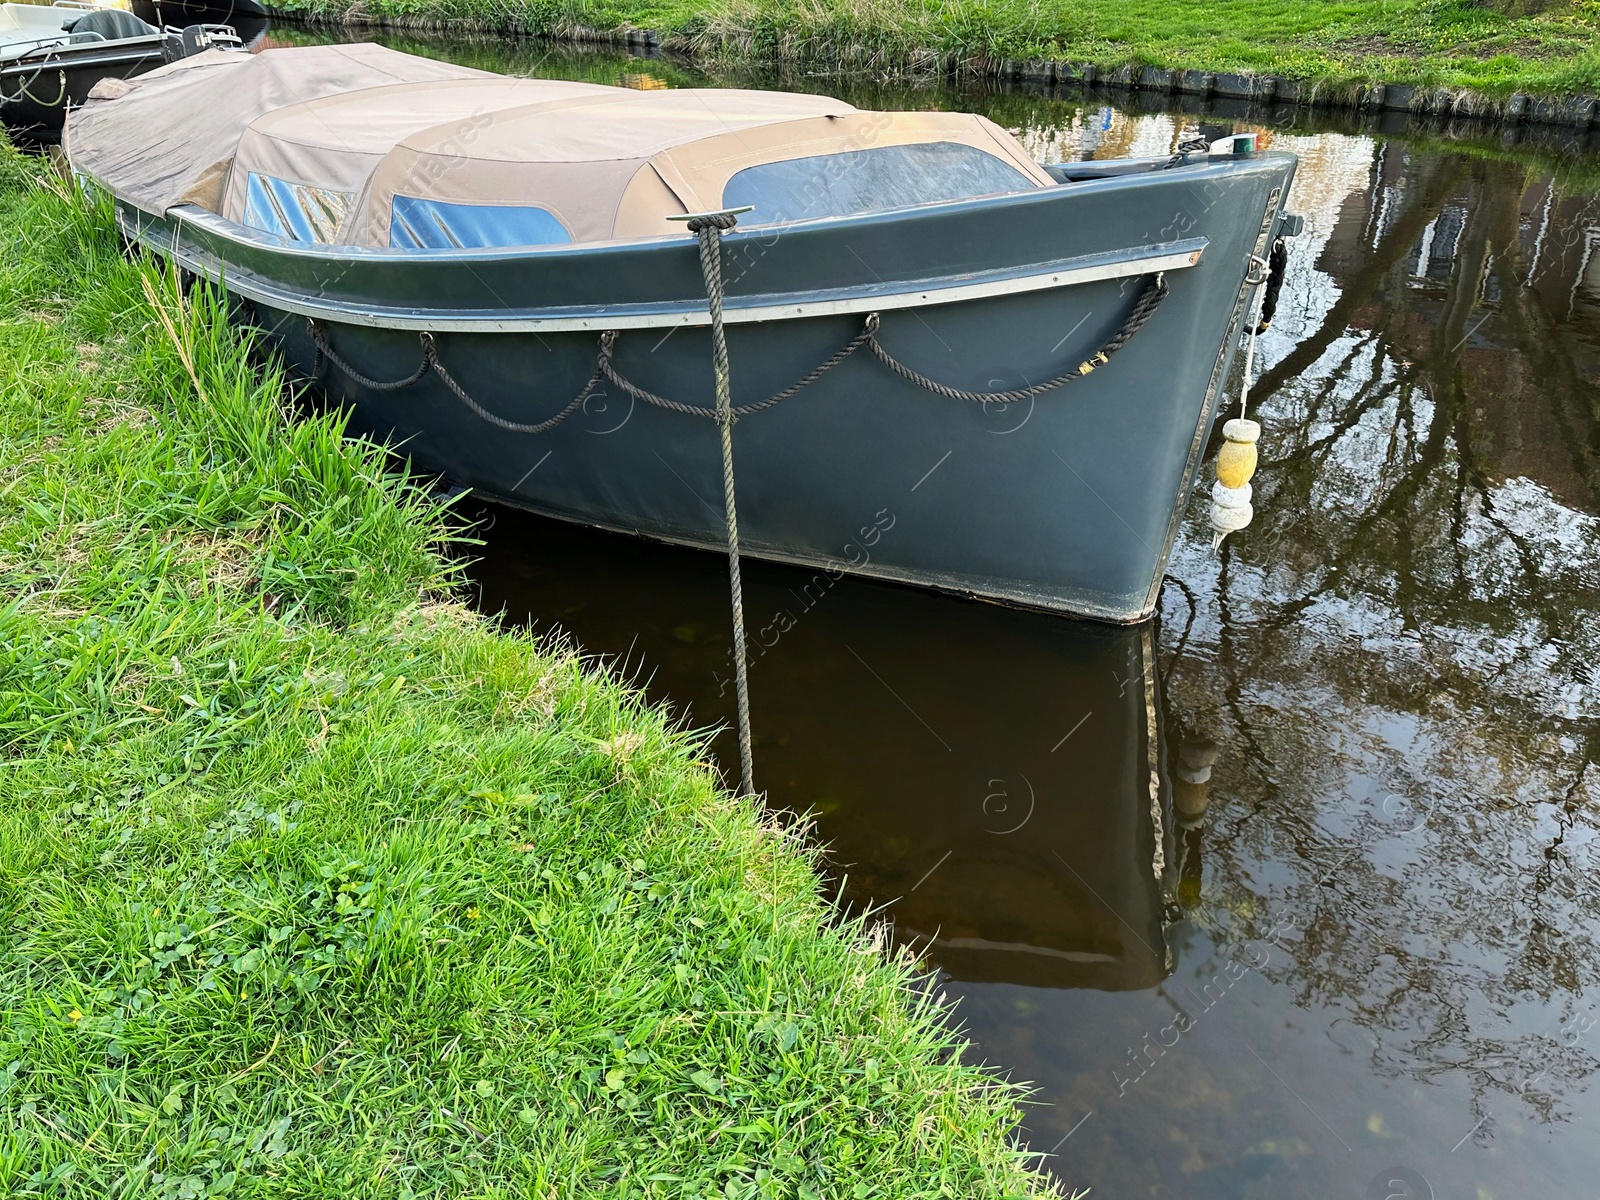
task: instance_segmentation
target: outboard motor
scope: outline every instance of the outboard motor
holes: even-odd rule
[[[236,31],[230,25],[209,23],[185,26],[181,33],[180,49],[176,57],[186,58],[213,49],[244,50],[244,44]]]
[[[243,42],[230,26],[218,24],[197,24],[188,26],[180,30],[170,27],[166,29],[166,39],[162,49],[164,61],[170,63],[213,49],[244,50]]]

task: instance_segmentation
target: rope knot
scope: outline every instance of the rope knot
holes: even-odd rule
[[[429,331],[422,331],[419,336],[425,360],[430,366],[437,362],[437,347],[433,333]]]
[[[880,315],[876,312],[871,312],[866,316],[863,327],[865,332],[870,335],[875,335],[880,326]]]
[[[714,213],[695,216],[685,223],[689,233],[698,234],[707,229],[716,229],[720,231],[730,230],[737,225],[737,215],[730,213]]]

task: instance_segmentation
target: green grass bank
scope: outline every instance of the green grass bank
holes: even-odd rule
[[[942,0],[344,0],[274,0],[278,11],[309,19],[504,31],[582,39],[598,31],[649,29],[671,46],[712,59],[731,56],[829,63],[879,69],[947,68],[962,62],[982,72],[1059,63],[1099,65],[1102,81],[1123,67],[1280,77],[1297,82],[1295,99],[1308,98],[1317,83],[1330,91],[1377,83],[1469,91],[1474,96],[1505,99],[1515,93],[1564,97],[1600,91],[1600,0]]]
[[[721,1199],[1040,1196],[1049,1190],[1009,1141],[1020,1095],[963,1059],[940,1007],[917,992],[911,967],[829,908],[799,834],[720,790],[695,737],[571,650],[499,631],[452,599],[445,514],[372,446],[344,439],[338,416],[294,414],[287,381],[223,320],[214,298],[122,256],[106,205],[82,200],[33,161],[0,149],[0,1196],[121,1200],[214,1197],[717,1197]]]

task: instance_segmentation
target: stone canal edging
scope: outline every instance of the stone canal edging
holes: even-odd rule
[[[898,72],[1010,83],[1092,88],[1357,113],[1404,113],[1423,118],[1458,118],[1510,126],[1527,124],[1588,130],[1600,123],[1600,107],[1595,96],[1551,97],[1518,92],[1503,98],[1465,89],[1377,83],[1332,83],[1265,74],[1229,73],[1129,65],[1110,68],[1083,62],[966,57],[929,50],[909,50],[897,64],[886,64],[880,52],[864,47],[843,46],[830,51],[826,62],[841,69],[895,66]],[[702,51],[689,38],[628,25],[609,30],[576,25],[539,29],[514,18],[498,23],[362,13],[357,7],[341,17],[271,9],[273,18],[315,27],[392,29],[396,32],[524,35],[577,44],[615,47],[646,56],[666,51],[692,55]]]

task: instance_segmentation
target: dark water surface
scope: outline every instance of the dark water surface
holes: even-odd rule
[[[1212,557],[1202,499],[1191,505],[1156,623],[1120,630],[754,563],[746,564],[758,783],[778,806],[814,812],[848,902],[878,905],[941,972],[982,1058],[1039,1089],[1024,1134],[1066,1183],[1108,1198],[1589,1197],[1600,1195],[1600,951],[1596,948],[1600,727],[1600,161],[1576,144],[1519,145],[1491,130],[1320,131],[1268,113],[1270,140],[1304,160],[1290,208],[1304,213],[1255,411],[1265,425],[1255,524]],[[616,657],[698,724],[732,718],[725,566],[721,559],[487,508],[478,580],[484,606]],[[1124,112],[1096,101],[787,79],[865,104],[976,108],[1016,131],[1043,158],[1167,152],[1191,115]],[[615,81],[707,82],[671,62],[554,55],[535,43],[397,44],[498,69]],[[627,414],[587,413],[598,435]]]

